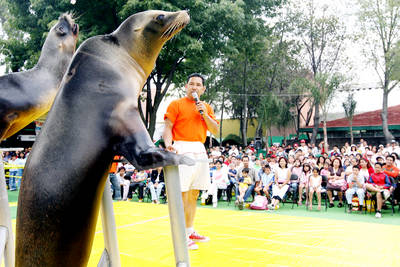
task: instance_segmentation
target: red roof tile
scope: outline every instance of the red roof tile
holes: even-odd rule
[[[382,124],[381,113],[381,109],[377,110],[358,114],[353,117],[353,127],[362,126],[381,126]],[[388,125],[400,125],[400,105],[388,107]],[[345,116],[344,118],[333,120],[327,122],[327,128],[342,127],[348,127],[350,126],[349,122]],[[324,124],[320,123],[320,128],[322,128]],[[311,128],[314,126],[309,126],[305,128]]]

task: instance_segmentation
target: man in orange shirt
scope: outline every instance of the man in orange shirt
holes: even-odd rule
[[[400,192],[399,188],[400,189],[397,183],[397,178],[399,175],[399,170],[394,164],[395,160],[394,156],[388,155],[386,158],[386,163],[384,167],[383,168],[383,172],[390,177],[394,179],[395,183],[395,184],[392,185],[395,191],[394,194],[395,201],[396,203],[399,199]]]
[[[197,93],[199,98],[205,91],[204,79],[200,74],[194,73],[189,76],[185,86],[186,90],[186,96],[174,101],[168,106],[167,111],[164,117],[165,121],[165,127],[163,137],[165,144],[167,150],[171,151],[191,157],[196,161],[196,166],[179,165],[179,172],[186,225],[186,232],[188,236],[188,249],[198,249],[196,242],[208,242],[209,238],[198,234],[193,228],[199,190],[207,190],[210,183],[210,174],[207,154],[203,144],[206,139],[207,130],[216,135],[218,132],[218,122],[215,117],[211,106],[201,101],[197,101],[192,93]]]

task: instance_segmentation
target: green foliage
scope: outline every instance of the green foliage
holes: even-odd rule
[[[354,100],[354,96],[351,92],[351,94],[349,94],[345,102],[342,103],[342,105],[344,109],[346,118],[350,121],[352,121],[354,116],[355,111],[357,103],[355,99]]]
[[[242,144],[242,142],[241,138],[237,135],[233,134],[230,134],[224,138],[222,142],[224,146],[226,143],[233,144]]]

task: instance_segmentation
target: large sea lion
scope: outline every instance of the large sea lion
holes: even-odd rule
[[[77,51],[65,76],[56,99],[26,164],[19,198],[17,220],[16,266],[86,266],[90,254],[101,197],[110,165],[115,155],[122,155],[139,169],[145,169],[161,166],[193,163],[190,159],[155,147],[151,140],[138,112],[138,96],[155,63],[157,57],[164,43],[181,30],[190,21],[187,12],[146,11],[133,15],[124,21],[117,30],[108,35],[92,37],[84,42]]]
[[[78,26],[71,17],[70,15],[64,14],[59,19],[56,25],[52,27],[44,43],[39,60],[35,67],[29,70],[21,72],[8,74],[0,77],[0,141],[11,136],[36,119],[48,112],[58,91],[59,86],[75,51],[78,34]]]

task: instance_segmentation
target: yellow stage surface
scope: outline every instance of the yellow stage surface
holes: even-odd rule
[[[372,218],[370,223],[302,217],[287,216],[265,211],[256,212],[203,208],[198,208],[196,218],[196,228],[200,233],[210,237],[211,241],[207,243],[200,243],[198,251],[190,251],[191,266],[238,266],[242,267],[259,266],[374,266],[400,266],[400,226],[374,223]],[[122,266],[175,266],[174,256],[167,205],[158,205],[147,203],[125,202],[114,202],[116,216],[117,230]],[[98,220],[95,238],[89,266],[96,266],[104,247],[101,220]]]
[[[195,226],[200,233],[210,237],[211,241],[207,243],[199,243],[199,250],[190,252],[191,267],[218,267],[293,266],[339,266],[364,267],[371,266],[378,267],[400,266],[400,226],[377,223],[372,215],[370,223],[363,222],[280,215],[276,212],[261,211],[257,212],[206,208],[197,208],[196,222]],[[114,202],[114,208],[116,216],[117,230],[122,267],[130,267],[175,266],[175,262],[169,221],[168,206],[133,202]],[[104,248],[101,221],[99,216],[92,252],[88,266],[96,267]],[[16,202],[10,205],[15,206]]]

